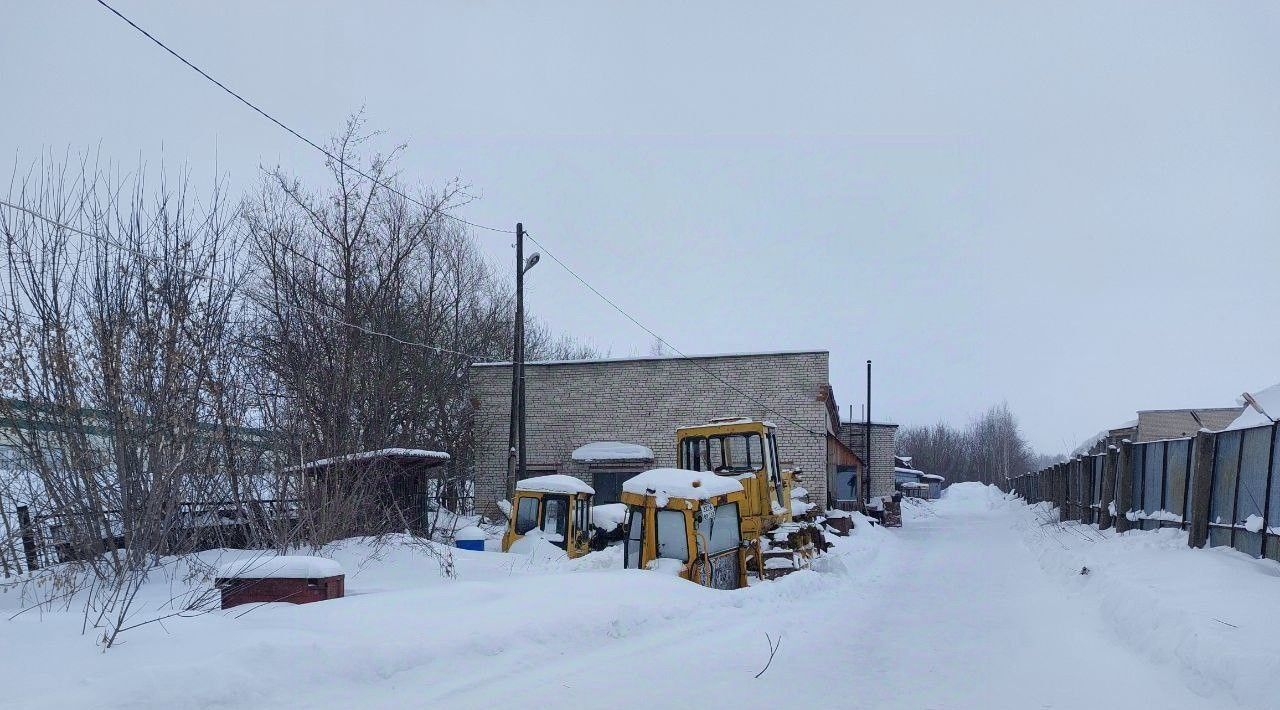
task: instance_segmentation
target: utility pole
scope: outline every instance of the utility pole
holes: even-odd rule
[[[866,408],[865,431],[865,445],[867,474],[866,489],[864,493],[864,503],[870,503],[871,473],[872,428],[871,417],[871,371],[872,361],[867,359],[866,366]]]
[[[524,287],[524,274],[537,260],[532,256],[528,264],[523,258],[523,244],[524,232],[522,223],[517,223],[517,327],[519,335],[517,346],[519,398],[518,417],[518,452],[517,479],[526,476],[526,398],[525,375],[525,323],[523,291]]]
[[[516,224],[516,311],[513,325],[512,378],[506,489],[506,499],[514,501],[516,483],[518,479],[518,473],[524,466],[523,456],[517,462],[518,448],[523,455],[523,419],[520,414],[523,408],[523,374],[522,370],[523,350],[523,279],[524,271],[523,242],[524,232],[522,223]]]

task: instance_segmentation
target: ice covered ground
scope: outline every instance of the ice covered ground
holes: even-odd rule
[[[0,687],[13,707],[493,707],[513,702],[571,707],[699,707],[1070,708],[1115,705],[1174,708],[1271,707],[1280,689],[1280,622],[1267,613],[1274,605],[1280,569],[1227,551],[1190,551],[1170,533],[1103,535],[1075,525],[1041,524],[1047,515],[977,485],[960,484],[935,504],[909,507],[902,530],[859,527],[854,537],[840,541],[826,573],[803,572],[737,592],[714,592],[664,575],[622,570],[615,550],[576,560],[456,551],[457,581],[442,580],[434,560],[413,547],[391,548],[375,561],[355,542],[331,553],[348,568],[347,599],[301,606],[272,604],[244,613],[245,607],[138,628],[105,654],[79,633],[80,618],[75,613],[28,613],[0,624]],[[145,590],[153,607],[171,596],[171,584],[159,579]],[[754,678],[769,658],[766,634],[782,643],[764,676]],[[16,609],[16,597],[4,595],[0,605]]]

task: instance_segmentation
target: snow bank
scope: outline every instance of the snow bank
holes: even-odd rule
[[[343,575],[343,567],[336,561],[322,557],[285,555],[286,556],[262,556],[239,560],[221,565],[217,568],[216,579],[236,579],[320,578]]]
[[[6,689],[4,704],[21,708],[326,707],[491,707],[495,697],[514,697],[533,688],[551,688],[570,707],[596,707],[611,698],[654,708],[670,702],[669,686],[652,679],[677,677],[695,667],[704,695],[738,703],[783,706],[789,699],[817,703],[823,691],[818,684],[773,683],[742,686],[768,658],[763,633],[786,629],[787,638],[769,673],[784,679],[811,667],[813,654],[786,651],[794,639],[816,638],[815,648],[836,648],[849,629],[830,620],[856,611],[867,603],[845,592],[881,572],[886,543],[859,527],[859,537],[837,539],[828,569],[850,568],[859,574],[798,572],[784,579],[730,592],[708,589],[664,574],[623,568],[620,547],[572,559],[541,560],[522,555],[474,552],[418,543],[380,547],[355,539],[324,549],[348,571],[345,598],[313,605],[275,605],[166,620],[127,632],[122,645],[103,653],[90,634],[81,635],[78,608],[0,615],[0,682]],[[150,578],[139,596],[139,608],[158,609],[183,585],[186,570]],[[450,552],[457,579],[446,579],[434,554]],[[210,562],[247,553],[223,550],[200,554]],[[0,595],[0,606],[16,611],[21,601],[15,593]],[[646,669],[644,673],[617,673],[619,667]],[[566,677],[565,667],[581,670]]]
[[[1280,586],[1280,566],[1269,560],[1257,560],[1225,546],[1199,550],[1187,547],[1187,531],[1175,528],[1119,533],[1073,522],[1057,523],[1057,510],[1045,502],[1029,507],[1019,502],[1010,504],[1019,512],[1017,530],[1046,573],[1091,605],[1118,641],[1132,651],[1171,668],[1198,695],[1231,699],[1215,704],[1219,707],[1273,708],[1280,693],[1280,617],[1274,613],[1276,594]]]
[[[594,494],[594,489],[583,481],[575,477],[562,474],[549,475],[526,478],[517,482],[516,490],[523,491],[572,495],[580,493]]]
[[[623,482],[623,492],[642,495],[655,495],[660,505],[665,505],[671,497],[698,500],[704,500],[717,496],[743,491],[742,485],[734,478],[718,476],[709,472],[700,472],[671,468],[650,469]]]
[[[589,463],[605,461],[653,461],[654,457],[653,452],[650,448],[642,445],[623,442],[609,441],[602,441],[587,444],[576,449],[572,452],[571,457],[574,461]]]
[[[595,505],[592,510],[592,521],[595,526],[606,532],[612,532],[625,523],[627,506],[621,503]]]

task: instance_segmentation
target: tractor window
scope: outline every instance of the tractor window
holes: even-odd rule
[[[643,508],[633,507],[630,510],[627,532],[624,567],[629,568],[640,568],[640,556],[643,539]]]
[[[659,510],[656,514],[657,557],[687,561],[689,556],[685,515],[682,511],[666,510]]]
[[[701,543],[707,545],[706,553],[712,555],[724,552],[738,546],[740,539],[738,503],[727,503],[716,507],[713,516],[703,516],[698,525],[698,530]]]
[[[758,433],[743,433],[705,437],[686,438],[683,442],[681,454],[683,467],[698,471],[711,471],[721,473],[744,473],[757,471],[764,467],[765,457],[764,442]]]
[[[523,535],[533,528],[537,527],[538,515],[538,499],[531,497],[520,497],[518,500],[518,506],[515,524],[515,532],[519,535]]]
[[[552,542],[561,542],[565,540],[568,517],[568,500],[562,497],[545,497],[544,503],[542,531],[548,540]]]
[[[575,535],[584,535],[589,533],[591,524],[591,507],[590,502],[586,499],[577,499],[575,502]]]
[[[765,459],[762,438],[757,434],[735,434],[717,438],[722,444],[724,461],[719,467],[712,469],[718,472],[729,472],[734,473],[753,472],[763,468]]]

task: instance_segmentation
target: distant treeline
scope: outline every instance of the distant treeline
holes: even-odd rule
[[[912,457],[913,468],[944,476],[948,483],[975,481],[1007,488],[1007,478],[1036,469],[1039,458],[1022,435],[1015,417],[1006,403],[1001,403],[978,415],[963,430],[943,422],[928,426],[905,427],[898,435],[898,453]]]

